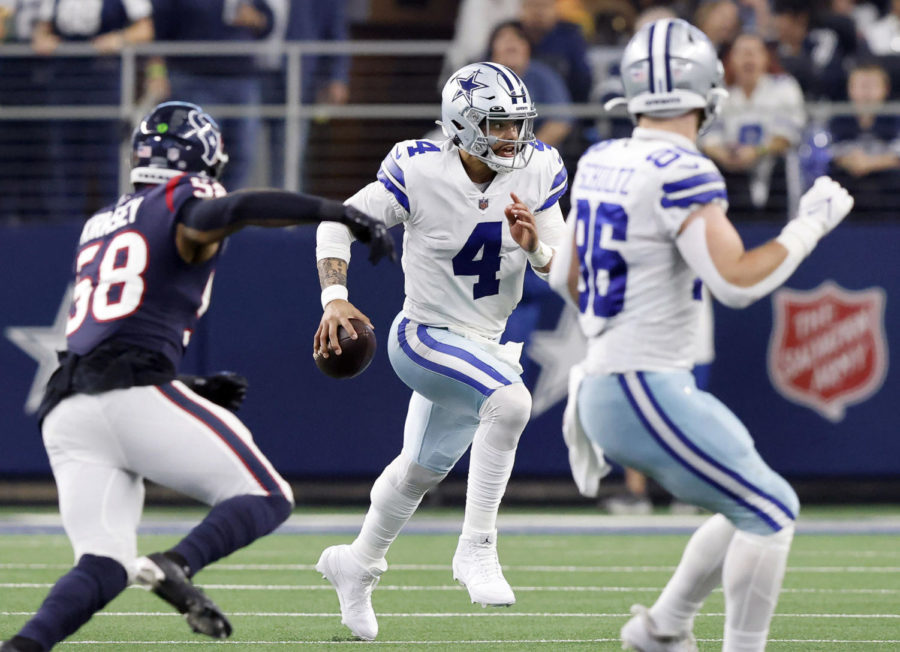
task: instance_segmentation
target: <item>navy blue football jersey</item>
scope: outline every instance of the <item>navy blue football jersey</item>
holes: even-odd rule
[[[84,225],[74,261],[75,287],[66,332],[69,351],[84,356],[102,343],[113,340],[163,354],[177,367],[197,321],[207,309],[218,253],[202,264],[189,264],[180,257],[175,244],[175,231],[181,208],[192,198],[210,198],[222,196],[226,193],[220,184],[204,176],[184,173],[163,185],[151,186],[120,197],[116,204],[96,213]]]

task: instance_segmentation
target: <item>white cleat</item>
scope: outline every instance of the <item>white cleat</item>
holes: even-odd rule
[[[493,606],[509,606],[515,603],[515,596],[501,569],[498,558],[496,545],[497,535],[495,531],[489,535],[476,538],[463,535],[459,537],[459,543],[452,561],[453,578],[468,589],[472,603],[480,603],[482,607]]]
[[[635,650],[639,652],[697,652],[698,648],[692,632],[684,632],[674,635],[660,634],[646,607],[636,604],[631,607],[632,618],[623,627],[620,634],[623,650]]]
[[[349,545],[337,545],[324,549],[315,567],[334,587],[339,599],[342,618],[341,623],[348,627],[353,635],[363,640],[374,640],[378,632],[378,624],[371,601],[371,595],[382,574],[387,568],[387,563],[383,560],[375,568],[366,568],[354,555]]]

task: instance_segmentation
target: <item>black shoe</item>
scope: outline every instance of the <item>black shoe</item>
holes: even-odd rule
[[[177,611],[185,615],[187,622],[193,631],[215,638],[227,638],[232,632],[232,626],[220,608],[197,587],[193,585],[183,569],[174,561],[161,553],[153,553],[137,560],[138,571],[135,583],[150,590],[175,607]]]

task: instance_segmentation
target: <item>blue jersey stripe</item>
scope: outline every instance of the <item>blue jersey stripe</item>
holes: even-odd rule
[[[551,184],[551,189],[555,188],[561,184],[567,182],[568,175],[564,166],[555,177]]]
[[[550,207],[559,200],[559,199],[566,191],[568,187],[567,181],[561,189],[557,192],[551,195],[537,210],[538,211],[544,210]]]
[[[723,177],[717,172],[709,172],[690,177],[677,181],[664,184],[662,188],[664,193],[671,193],[714,182],[720,182],[724,183]]]
[[[231,449],[263,489],[271,495],[284,495],[276,480],[241,437],[214,413],[198,402],[181,392],[171,383],[158,386],[159,391],[171,401],[203,423]]]
[[[696,278],[693,283],[692,290],[692,299],[698,301],[702,300],[702,291],[703,283],[700,278]]]
[[[727,191],[723,188],[700,193],[686,197],[680,198],[674,200],[664,196],[661,201],[662,208],[669,208],[674,207],[685,208],[695,204],[704,204],[709,203],[716,199],[723,199],[727,201]]]
[[[410,212],[410,208],[409,199],[404,190],[395,184],[391,178],[387,176],[383,170],[380,167],[376,178],[382,183],[389,192],[391,192],[403,208],[408,212]]]
[[[491,395],[495,390],[487,387],[475,380],[459,371],[443,365],[432,362],[415,352],[409,343],[406,336],[406,327],[410,321],[405,317],[398,326],[398,340],[402,349],[411,360],[416,364],[424,368],[439,374],[459,381],[473,388],[486,397]]]
[[[385,158],[382,164],[390,174],[404,190],[406,185],[404,172],[396,162],[391,153],[389,153]]]

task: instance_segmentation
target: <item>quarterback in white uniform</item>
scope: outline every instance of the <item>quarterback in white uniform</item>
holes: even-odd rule
[[[714,119],[722,95],[722,67],[706,35],[684,21],[664,18],[642,28],[625,48],[621,64],[627,107],[637,124],[631,137],[596,144],[582,156],[571,191],[570,244],[560,249],[550,284],[577,305],[583,330],[590,340],[585,377],[575,393],[578,419],[585,433],[609,458],[651,476],[679,500],[704,507],[714,514],[692,537],[671,580],[651,609],[636,604],[621,633],[624,647],[648,652],[687,652],[697,649],[692,633],[693,619],[707,596],[720,582],[724,588],[726,611],[723,651],[762,652],[783,578],[798,508],[797,496],[788,483],[761,459],[748,432],[735,415],[712,395],[697,388],[691,375],[700,307],[700,280],[722,304],[742,308],[780,286],[822,238],[848,214],[854,201],[840,185],[824,176],[801,198],[799,214],[775,239],[747,252],[727,216],[727,190],[718,169],[695,148],[696,135]]]
[[[536,112],[526,87],[513,70],[487,61],[463,67],[444,85],[441,118],[447,141],[411,140],[396,144],[382,162],[376,179],[347,202],[391,225],[404,224],[403,263],[406,299],[389,332],[389,358],[398,375],[412,390],[401,453],[376,480],[371,493],[371,505],[359,535],[350,545],[327,548],[316,567],[337,589],[344,623],[359,638],[374,639],[377,626],[370,593],[386,568],[385,553],[428,491],[439,483],[471,445],[464,524],[452,565],[454,576],[468,589],[472,602],[497,606],[514,604],[515,597],[500,568],[496,546],[496,517],[513,465],[517,442],[530,416],[531,398],[520,377],[520,343],[499,344],[508,316],[520,300],[527,264],[545,279],[566,227],[557,201],[567,189],[567,174],[557,151],[534,139],[532,127]],[[338,353],[337,326],[342,325],[353,333],[349,318],[369,319],[347,301],[346,273],[351,241],[347,228],[318,230],[317,253],[324,312],[314,343],[315,353],[327,356],[329,344]]]

